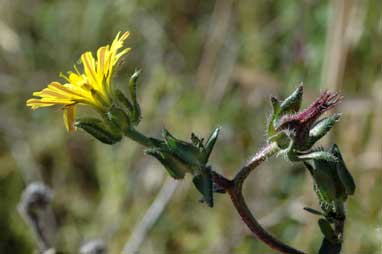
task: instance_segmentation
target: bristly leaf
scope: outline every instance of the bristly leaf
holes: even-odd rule
[[[303,92],[303,86],[301,83],[300,86],[288,97],[281,103],[280,108],[280,115],[282,115],[291,113],[295,113],[300,110],[302,100]]]
[[[337,196],[337,190],[335,182],[334,183],[335,180],[327,169],[315,166],[316,167],[313,172],[313,177],[316,184],[324,198],[326,202],[331,202],[335,200]]]
[[[273,110],[273,114],[276,115],[278,114],[280,110],[280,106],[281,102],[280,100],[273,96],[271,96],[270,101],[271,99],[271,103]]]
[[[209,207],[213,207],[214,203],[213,202],[213,183],[212,179],[211,168],[209,167],[204,167],[201,171],[200,169],[200,174],[194,176],[193,181],[194,185],[203,196],[204,201],[208,204]]]
[[[339,158],[330,150],[329,152],[332,154],[337,158],[337,162],[335,162],[324,160],[314,160],[314,166],[316,170],[322,171],[326,173],[331,179],[334,184],[336,190],[336,194],[335,199],[345,201],[347,198],[348,194],[346,193],[346,189],[342,181],[341,180],[337,171],[338,165],[340,162]]]
[[[104,124],[101,120],[94,118],[81,118],[76,121],[75,126],[84,130],[91,135],[103,143],[112,145],[120,141],[122,137],[122,135],[118,133],[114,133],[104,125]]]
[[[322,160],[330,162],[336,162],[338,161],[336,157],[329,152],[325,151],[315,151],[305,154],[298,155],[298,158],[301,160]]]
[[[279,101],[276,97],[271,97],[271,103],[273,108],[273,112],[270,119],[269,120],[268,124],[267,133],[268,138],[275,135],[276,133],[276,126],[278,122],[283,115],[296,113],[299,109],[300,109],[302,100],[303,92],[303,85],[301,84],[291,95],[284,100],[283,101]]]
[[[340,152],[339,147],[335,144],[331,147],[331,151],[338,159],[337,168],[337,172],[340,179],[343,184],[344,187],[347,195],[353,195],[355,191],[356,187],[356,185],[352,176],[348,170]]]
[[[335,114],[331,116],[324,118],[315,124],[309,132],[309,139],[306,145],[303,149],[307,149],[311,148],[314,144],[329,132],[334,125],[340,118],[340,114]]]

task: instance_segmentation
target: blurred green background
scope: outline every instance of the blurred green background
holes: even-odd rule
[[[30,181],[43,181],[55,191],[53,206],[58,226],[57,248],[65,253],[77,253],[82,242],[99,237],[106,241],[110,253],[119,253],[166,180],[167,175],[159,163],[143,154],[143,148],[126,139],[114,146],[103,145],[82,131],[66,134],[59,107],[32,111],[24,105],[34,90],[39,90],[52,80],[59,80],[58,73],[71,70],[81,53],[109,43],[118,31],[131,31],[126,45],[132,48],[114,81],[123,88],[135,68],[142,69],[139,92],[143,113],[140,131],[159,137],[161,129],[165,127],[178,137],[187,139],[192,131],[206,137],[214,127],[222,126],[221,134],[211,158],[211,163],[230,177],[264,142],[264,133],[267,116],[270,112],[269,95],[284,97],[303,81],[305,85],[304,107],[324,89],[338,90],[346,97],[337,110],[343,112],[342,119],[333,132],[322,144],[338,143],[357,184],[356,194],[349,200],[343,253],[380,254],[382,238],[382,113],[382,1],[374,0],[302,1],[272,0],[218,0],[214,1],[194,0],[91,1],[69,0],[1,0],[0,8],[0,253],[32,253],[36,246],[32,232],[15,210],[22,191]],[[188,176],[177,188],[163,213],[147,233],[139,253],[228,253],[273,253],[270,249],[253,237],[234,210],[227,196],[218,196],[213,210],[198,202],[199,197]],[[303,211],[303,206],[318,207],[310,177],[301,165],[288,163],[281,158],[273,158],[258,169],[246,183],[246,195],[251,208],[269,230],[293,246],[315,254],[322,240],[315,217]]]

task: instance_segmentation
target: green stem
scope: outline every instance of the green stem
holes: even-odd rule
[[[125,136],[126,136],[140,144],[146,147],[149,147],[154,146],[154,145],[151,139],[146,136],[140,132],[133,128],[129,128],[124,132]]]

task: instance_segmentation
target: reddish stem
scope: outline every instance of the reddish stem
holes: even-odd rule
[[[242,191],[242,186],[244,181],[253,169],[259,165],[267,158],[274,154],[277,150],[274,144],[269,144],[260,151],[243,167],[239,171],[235,176],[234,180],[230,180],[219,174],[213,171],[213,181],[224,189],[229,195],[237,211],[241,217],[244,222],[248,227],[256,236],[259,239],[269,246],[269,247],[282,253],[289,254],[305,254],[298,250],[293,248],[282,242],[266,231],[259,223],[253,215],[247,205],[243,196]]]

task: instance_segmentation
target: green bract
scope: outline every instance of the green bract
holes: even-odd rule
[[[118,142],[122,139],[122,134],[119,132],[114,132],[100,120],[96,118],[80,118],[82,119],[78,119],[75,123],[75,126],[82,129],[103,143],[112,145]]]
[[[295,113],[300,109],[302,100],[303,92],[303,87],[301,84],[291,95],[284,100],[280,101],[276,98],[275,97],[271,97],[271,103],[273,108],[273,112],[270,119],[268,123],[268,138],[270,138],[274,135],[277,134],[276,129],[278,122],[283,115]]]

